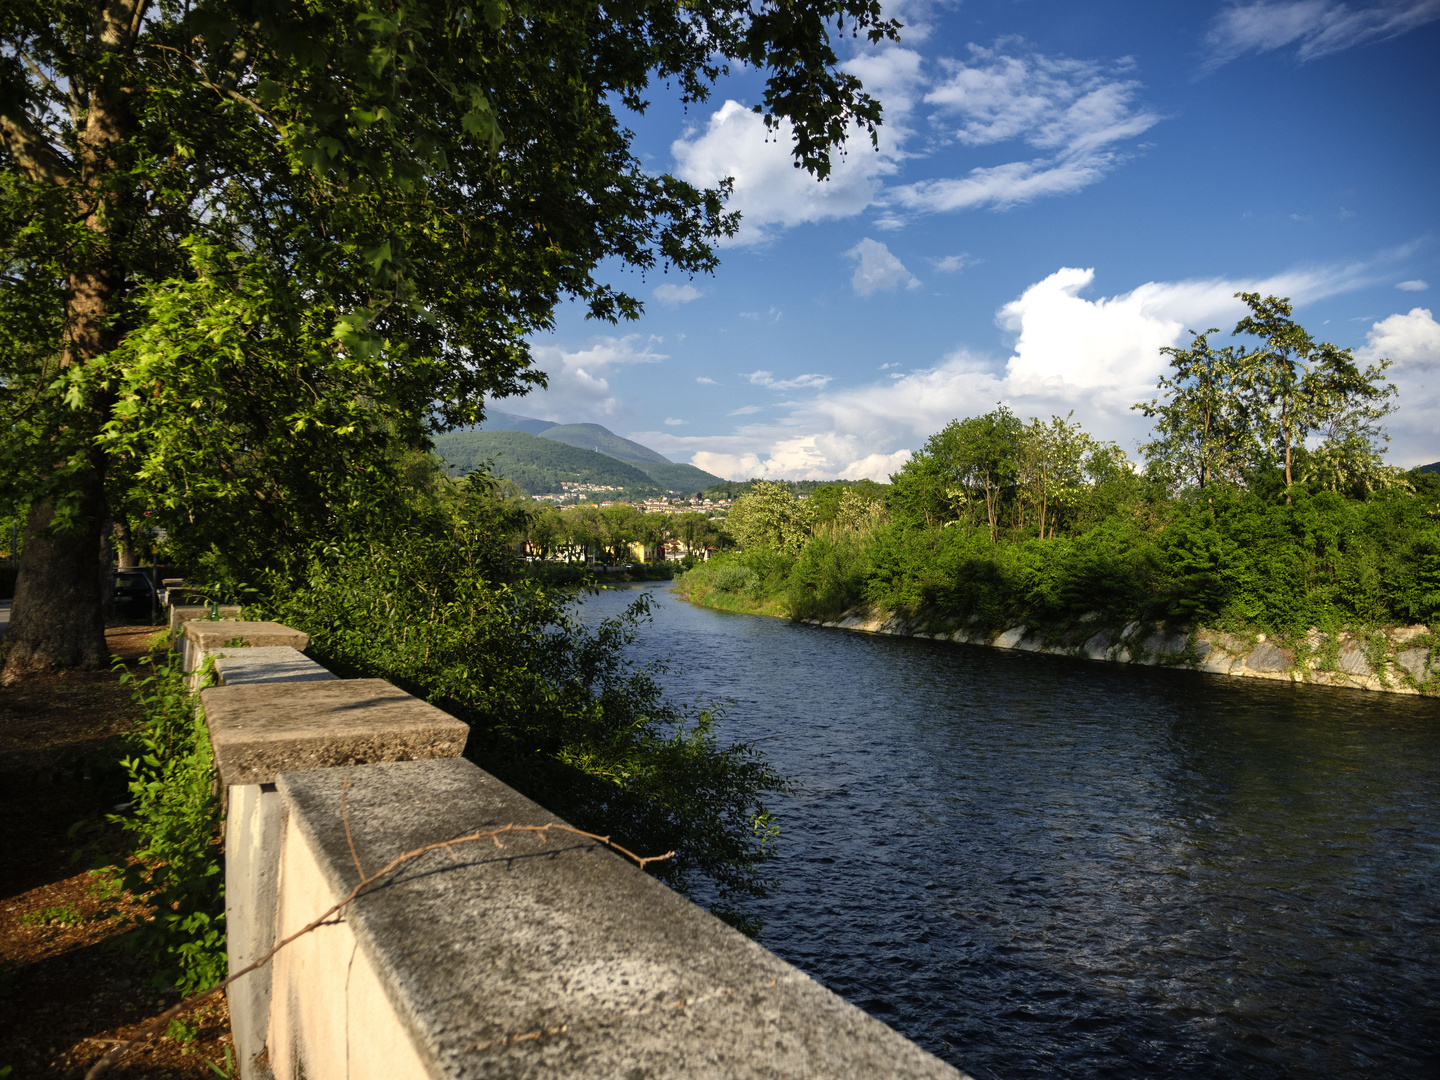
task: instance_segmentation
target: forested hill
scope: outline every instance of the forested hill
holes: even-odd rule
[[[568,424],[552,426],[537,433],[545,438],[601,453],[632,464],[674,464],[661,454],[640,444],[616,435],[598,424]]]
[[[595,484],[622,488],[631,493],[658,493],[659,487],[651,478],[634,466],[605,455],[514,430],[480,431],[449,432],[435,438],[435,447],[450,476],[462,476],[490,462],[491,473],[513,482],[528,494],[541,494],[561,491],[561,481]]]
[[[699,492],[721,482],[720,478],[691,465],[673,462],[651,448],[619,436],[598,424],[558,424],[493,409],[479,427],[483,432],[514,431],[523,432],[577,448],[597,453],[630,465],[644,473],[660,489],[672,492]]]

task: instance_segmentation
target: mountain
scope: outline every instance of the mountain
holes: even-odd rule
[[[540,435],[544,430],[556,426],[554,422],[536,419],[496,410],[488,410],[485,420],[477,426],[476,430],[512,430],[524,432],[533,435]]]
[[[667,492],[698,492],[722,482],[720,478],[691,465],[674,462],[650,448],[619,436],[597,424],[559,424],[492,409],[476,430],[486,432],[522,432],[624,462],[644,473],[652,484]],[[437,451],[450,463],[450,455],[439,449],[441,440],[437,439]],[[467,471],[483,460],[483,456],[466,466]],[[511,449],[516,453],[522,453],[518,445]]]
[[[654,450],[614,434],[598,424],[567,424],[563,425],[553,425],[534,434],[573,446],[594,451],[634,464],[675,464]]]
[[[1422,473],[1440,473],[1440,461],[1420,466],[1415,470]]]
[[[510,480],[529,495],[559,492],[563,481],[612,486],[638,493],[656,494],[659,486],[646,474],[634,466],[605,455],[515,430],[471,430],[447,433],[434,438],[436,451],[445,462],[447,474],[460,477],[491,461],[492,474]]]

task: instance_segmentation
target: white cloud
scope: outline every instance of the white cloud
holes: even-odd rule
[[[815,373],[802,374],[791,379],[777,380],[771,372],[763,370],[743,374],[753,385],[757,385],[770,389],[784,391],[805,388],[822,388],[832,381],[832,377]]]
[[[1428,283],[1419,279],[1413,279],[1397,283],[1396,288],[1403,291],[1415,292],[1427,290],[1429,287]]]
[[[666,418],[663,423],[667,426],[679,426],[688,424],[687,420],[676,418]]]
[[[770,239],[775,229],[858,214],[871,203],[880,189],[879,177],[895,171],[895,154],[872,151],[868,139],[854,132],[849,153],[834,158],[830,178],[820,182],[805,170],[795,168],[791,154],[792,136],[788,123],[773,133],[766,130],[762,117],[730,99],[712,115],[703,131],[689,133],[671,144],[676,176],[698,185],[713,186],[727,177],[734,177],[734,191],[727,208],[743,213],[738,235],[722,242],[722,246],[753,244]]]
[[[1440,328],[1429,309],[1415,307],[1407,314],[1396,313],[1374,323],[1367,336],[1367,344],[1356,351],[1357,358],[1370,363],[1384,357],[1394,361],[1397,369],[1426,365],[1433,366],[1440,364]]]
[[[1360,45],[1395,37],[1440,18],[1440,0],[1385,0],[1355,5],[1329,0],[1263,0],[1229,6],[1217,16],[1206,39],[1211,51],[1211,69],[1250,51],[1265,52],[1296,45],[1296,58],[1304,62]]]
[[[581,346],[572,349],[553,340],[532,343],[531,350],[537,367],[549,376],[549,385],[545,389],[532,391],[523,397],[527,414],[561,423],[596,421],[620,415],[620,403],[606,376],[616,369],[644,363],[656,363],[669,358],[655,349],[662,342],[658,337],[632,334],[621,337],[602,336],[591,339]]]
[[[1440,328],[1429,309],[1415,307],[1407,314],[1396,313],[1372,324],[1365,345],[1356,351],[1356,358],[1369,364],[1384,358],[1395,362],[1389,373],[1399,392],[1399,409],[1387,419],[1386,428],[1392,439],[1389,459],[1393,463],[1408,467],[1440,460],[1440,391]]]
[[[967,267],[975,264],[976,260],[967,253],[962,253],[946,256],[942,258],[929,260],[937,272],[946,273],[959,272]]]
[[[943,211],[985,207],[1004,208],[1045,196],[1069,193],[1096,182],[1125,159],[1120,144],[1138,137],[1159,121],[1159,115],[1137,104],[1140,84],[1129,75],[1129,60],[1111,66],[1036,53],[1018,39],[1006,38],[987,48],[971,44],[969,60],[942,59],[929,70],[919,52],[894,46],[865,51],[844,65],[884,102],[885,117],[876,151],[859,131],[852,132],[848,151],[834,158],[832,175],[821,183],[793,165],[791,128],[766,129],[762,117],[732,99],[712,114],[703,129],[689,130],[671,146],[677,176],[708,187],[733,176],[734,191],[728,207],[743,213],[738,235],[722,243],[743,245],[765,242],[779,230],[805,223],[856,216],[872,206],[880,211],[875,228],[901,228],[905,211]],[[963,145],[975,147],[1011,142],[1023,143],[1023,159],[976,168],[959,178],[931,178],[887,188],[907,161],[917,161],[930,151],[911,151],[923,109],[927,125],[945,130]]]
[[[880,480],[951,419],[986,412],[1002,400],[1022,416],[1074,415],[1091,433],[1117,440],[1131,453],[1148,437],[1150,423],[1130,406],[1156,395],[1155,381],[1168,365],[1159,348],[1189,341],[1186,331],[1217,326],[1227,332],[1245,311],[1235,292],[1250,291],[1291,297],[1297,306],[1374,282],[1373,263],[1299,269],[1265,278],[1149,282],[1123,293],[1091,299],[1080,294],[1094,283],[1094,270],[1064,267],[1034,284],[997,313],[997,324],[1012,337],[1013,347],[1000,359],[961,347],[930,366],[903,373],[883,370],[872,383],[849,387],[820,387],[807,399],[787,403],[780,418],[743,425],[727,436],[663,436],[646,443],[667,454],[692,454],[697,465],[727,477],[815,478],[872,476]],[[1437,330],[1427,311],[1420,310],[1376,324],[1371,339],[1395,356],[1418,356],[1416,374],[1434,373],[1435,362],[1422,360]],[[1440,431],[1440,406],[1406,400],[1401,416],[1413,427]],[[748,375],[755,384],[779,387],[769,371]]]
[[[727,414],[731,416],[750,415],[762,411],[762,407],[754,405],[746,405],[738,408]]]
[[[696,382],[702,385],[715,386],[720,386],[721,384],[715,380],[704,376],[696,377]]]
[[[658,285],[653,291],[654,297],[661,302],[670,305],[677,305],[689,303],[697,299],[703,294],[692,285],[677,285],[670,283]]]
[[[1007,39],[988,49],[971,44],[969,62],[943,61],[947,77],[924,98],[936,108],[936,119],[954,125],[954,136],[965,145],[980,146],[1018,140],[1043,154],[995,166],[974,168],[966,177],[924,180],[892,190],[891,199],[912,210],[945,211],[990,206],[1003,209],[1044,196],[1074,192],[1099,180],[1124,159],[1116,144],[1136,138],[1160,121],[1158,114],[1135,105],[1140,83],[1126,76],[1128,64],[1108,69],[1096,63],[1033,53],[1007,54],[1001,50],[1021,43]]]
[[[869,297],[878,291],[893,291],[902,286],[908,289],[918,288],[920,283],[888,249],[886,245],[866,237],[844,254],[857,262],[852,279],[852,287],[857,295]]]

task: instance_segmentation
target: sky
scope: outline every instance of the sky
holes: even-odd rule
[[[1150,0],[907,0],[886,6],[905,26],[899,43],[876,47],[845,38],[841,55],[885,108],[878,151],[857,137],[824,183],[791,166],[788,139],[768,140],[757,115],[763,81],[752,71],[732,72],[707,102],[684,109],[658,86],[646,114],[629,119],[645,167],[707,185],[732,175],[741,232],[723,245],[718,272],[693,278],[604,267],[607,278],[646,302],[641,320],[616,326],[588,321],[574,305],[559,311],[555,333],[531,341],[550,388],[494,403],[507,411],[562,422],[592,422],[728,479],[885,479],[947,422],[1007,405],[1022,417],[1067,416],[1138,457],[1150,423],[1130,406],[1152,398],[1169,359],[1158,351],[1215,326],[1222,345],[1243,313],[1238,290],[1289,297],[1304,328],[1367,361],[1389,358],[1401,405],[1388,420],[1390,463],[1408,467],[1440,457],[1440,0],[1275,0],[1157,4]]]

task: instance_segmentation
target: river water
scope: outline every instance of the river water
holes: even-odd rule
[[[1440,703],[1406,697],[1306,688],[859,634],[697,609],[654,587],[655,613],[634,652],[639,659],[668,659],[675,669],[662,680],[676,699],[729,698],[722,739],[755,741],[798,791],[770,800],[782,827],[776,891],[758,904],[764,945],[978,1080],[1042,1077],[1440,1077]],[[584,601],[586,620],[620,612],[636,593],[619,588]]]

